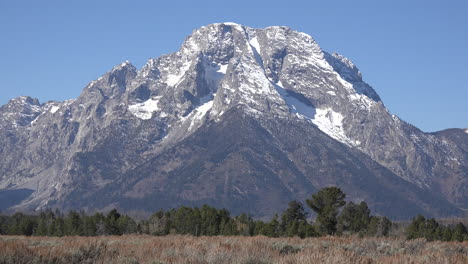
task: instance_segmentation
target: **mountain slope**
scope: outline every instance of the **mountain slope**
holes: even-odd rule
[[[74,187],[74,193],[60,207],[80,208],[99,200],[99,206],[118,204],[127,210],[151,210],[183,205],[199,205],[203,203],[227,207],[235,213],[246,211],[253,212],[260,217],[269,217],[283,209],[285,201],[296,199],[304,200],[317,189],[332,184],[339,184],[351,197],[369,201],[371,207],[376,208],[376,212],[396,218],[411,217],[416,213],[445,215],[456,214],[458,209],[446,201],[403,180],[358,151],[347,148],[327,136],[306,122],[297,124],[284,120],[266,119],[264,124],[259,124],[257,120],[242,113],[243,109],[234,109],[226,113],[227,118],[219,122],[212,122],[202,127],[199,132],[188,137],[160,155],[140,164],[111,185],[90,193],[89,186]],[[90,167],[103,167],[99,158],[103,154],[85,153],[84,157],[91,156],[80,170],[86,171]],[[86,178],[77,182],[87,183]],[[103,151],[108,151],[107,146],[103,146]],[[102,193],[107,193],[106,197],[102,199]],[[292,130],[277,129],[287,127]]]
[[[196,30],[186,40],[179,51],[150,60],[140,71],[128,62],[122,63],[86,87],[77,99],[64,102],[50,102],[42,104],[28,97],[14,99],[1,108],[0,189],[21,193],[11,210],[27,209],[38,210],[49,207],[99,209],[114,207],[152,211],[162,207],[207,203],[227,207],[235,212],[247,211],[263,217],[271,216],[291,199],[303,199],[319,188],[330,185],[341,185],[353,200],[366,200],[376,212],[398,218],[406,218],[418,212],[436,216],[460,215],[460,208],[467,207],[467,151],[460,142],[423,132],[390,114],[376,92],[365,82],[356,66],[342,55],[325,53],[309,35],[283,27],[254,29],[231,23],[209,25]]]

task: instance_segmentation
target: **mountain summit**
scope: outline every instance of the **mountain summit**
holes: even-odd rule
[[[350,60],[338,54],[324,52],[311,36],[285,27],[250,28],[234,23],[217,23],[198,28],[186,39],[179,51],[150,60],[139,70],[127,61],[118,65],[98,79],[89,83],[76,100],[40,104],[36,99],[25,97],[14,99],[0,108],[0,191],[2,210],[40,210],[48,208],[102,210],[114,207],[129,211],[152,211],[184,205],[199,205],[205,203],[230,209],[234,213],[249,212],[258,217],[268,217],[283,209],[282,205],[293,199],[304,200],[320,187],[338,185],[355,201],[366,200],[373,211],[400,220],[420,213],[433,216],[459,216],[468,205],[468,135],[463,129],[427,134],[389,113],[375,89],[363,81],[360,71]]]

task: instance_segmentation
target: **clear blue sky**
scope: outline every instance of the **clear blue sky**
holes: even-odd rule
[[[22,95],[37,97],[43,102],[50,100],[63,100],[77,97],[85,85],[121,62],[128,59],[139,69],[148,58],[177,50],[185,38],[194,29],[210,23],[232,21],[252,27],[263,27],[275,25],[285,25],[313,36],[325,51],[336,51],[351,59],[360,69],[366,81],[371,84],[380,95],[391,112],[426,131],[434,131],[452,127],[468,127],[468,6],[468,1],[374,1],[345,0],[341,1],[246,1],[242,0],[216,1],[47,1],[0,0],[0,104],[6,103],[9,99]]]

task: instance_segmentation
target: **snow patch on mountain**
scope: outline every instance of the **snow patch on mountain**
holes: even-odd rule
[[[225,75],[227,70],[228,64],[216,64],[214,65],[205,65],[205,78],[207,81],[211,81],[216,86],[218,86],[219,82]]]
[[[49,109],[49,112],[53,114],[59,110],[60,108],[61,107],[55,105],[53,106]]]
[[[288,93],[286,89],[285,90],[280,80],[275,85],[275,87],[278,92],[284,100],[288,106],[290,110],[290,112],[296,114],[296,116],[302,119],[313,119],[316,113],[316,111],[314,107],[303,102]]]
[[[257,37],[253,37],[255,38],[252,38],[249,42],[250,45],[255,49],[258,54],[262,53],[261,52],[260,45],[257,39]]]
[[[352,95],[351,93],[349,97],[353,103],[360,108],[365,110],[370,111],[372,106],[376,103],[368,97],[362,94],[354,93]]]
[[[316,113],[312,120],[313,123],[322,131],[331,137],[349,146],[359,145],[361,143],[357,141],[353,141],[346,136],[343,126],[343,120],[344,118],[342,114],[334,111],[330,108],[321,108],[323,109],[317,108],[319,109],[315,109]]]
[[[153,113],[159,111],[160,109],[158,106],[159,101],[161,97],[162,96],[158,96],[144,102],[131,105],[128,106],[128,110],[136,117],[140,119],[145,120],[151,119]]]
[[[311,120],[320,130],[335,139],[349,146],[357,146],[361,144],[361,142],[357,140],[354,141],[347,137],[344,130],[343,123],[344,118],[342,114],[334,111],[330,108],[325,108],[317,109],[310,104],[306,103],[305,97],[301,100],[290,93],[285,89],[279,80],[274,86],[289,107],[291,113],[294,113],[298,118]]]
[[[212,94],[200,98],[200,102],[201,104],[196,108],[188,115],[184,117],[182,117],[181,122],[183,123],[187,121],[185,120],[190,120],[190,124],[187,131],[191,131],[198,122],[199,124],[201,120],[202,121],[203,117],[212,109],[214,100],[214,96],[216,96],[216,94],[210,95]]]
[[[468,129],[465,129],[465,133],[467,133],[468,135]]]
[[[219,70],[216,71],[219,73],[226,74],[227,69],[228,65],[229,64],[223,64],[225,65],[220,65]]]
[[[191,64],[188,62],[187,62],[179,69],[177,74],[168,74],[166,77],[166,84],[169,86],[174,86],[178,84],[184,76],[189,69]]]
[[[233,22],[224,22],[219,24],[223,24],[229,26],[241,27],[241,25],[237,23]]]
[[[210,101],[205,103],[194,110],[194,112],[189,129],[190,130],[192,129],[196,121],[197,122],[199,121],[209,112],[213,105],[213,100]]]

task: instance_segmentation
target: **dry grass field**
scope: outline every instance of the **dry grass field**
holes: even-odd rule
[[[427,242],[423,240],[407,240],[396,238],[325,237],[304,239],[296,238],[240,237],[198,237],[174,235],[162,237],[158,237],[142,235],[130,235],[128,236],[89,237],[40,237],[0,236],[0,263],[64,263],[68,264],[77,263],[159,263],[235,263],[244,264],[277,263],[389,263],[464,263],[468,263],[468,242]]]

